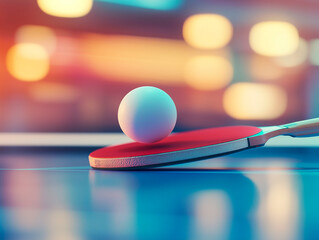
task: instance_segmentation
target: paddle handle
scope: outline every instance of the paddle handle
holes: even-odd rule
[[[289,135],[293,137],[302,137],[319,136],[319,118],[315,118],[307,120],[306,120],[290,123],[282,125],[282,127],[284,127],[286,131],[282,134],[285,135]]]

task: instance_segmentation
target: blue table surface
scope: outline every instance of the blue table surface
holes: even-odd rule
[[[169,167],[136,171],[110,171],[90,169],[87,157],[94,148],[16,147],[2,147],[0,153],[0,239],[176,239],[319,239],[319,147],[267,147],[248,150],[217,158]]]

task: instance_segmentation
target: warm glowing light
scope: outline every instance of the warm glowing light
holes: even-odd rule
[[[265,239],[296,239],[296,236],[300,236],[301,231],[300,224],[300,219],[303,215],[302,203],[302,199],[300,199],[300,180],[298,175],[288,174],[283,175],[281,174],[269,174],[262,177],[252,174],[248,176],[251,178],[258,190],[259,196],[259,200],[257,205],[255,218],[256,226],[259,230],[259,234]],[[272,168],[276,167],[281,169],[286,168],[290,169],[296,167],[292,160],[293,159],[284,159],[264,158],[266,165]],[[284,222],[286,224],[280,224]]]
[[[51,59],[51,64],[55,66],[67,66],[74,65],[74,64],[78,58],[77,54],[78,50],[78,37],[64,36],[59,35],[58,40],[58,44],[57,49]]]
[[[42,79],[48,74],[49,68],[49,56],[46,50],[42,46],[35,44],[23,43],[21,44],[17,44],[10,48],[8,52],[6,61],[8,70],[12,76],[20,80],[25,81],[37,81]]]
[[[268,21],[266,22],[261,22],[254,25],[251,29],[249,39],[251,47],[256,53],[267,56],[282,56],[289,55],[295,52],[298,47],[299,43],[299,35],[298,31],[295,26],[290,23],[286,22],[278,21]]]
[[[306,41],[304,39],[300,38],[298,47],[295,52],[290,55],[286,56],[278,57],[275,59],[275,62],[279,65],[283,67],[294,67],[302,64],[307,60],[308,54],[308,45]]]
[[[291,231],[292,227],[296,228],[298,225],[299,205],[298,200],[298,193],[296,187],[296,182],[292,176],[276,176],[274,177],[277,181],[270,186],[269,191],[266,198],[265,209],[268,228],[270,231],[268,232],[274,234],[269,234],[271,239],[291,239],[295,236]],[[285,227],[279,225],[284,221],[287,225]]]
[[[285,112],[287,104],[287,97],[285,92],[279,87],[274,85],[251,83],[237,83],[230,86],[226,91],[223,98],[223,102],[224,108],[227,114],[234,118],[239,119],[265,120],[270,119],[274,119],[279,117]]]
[[[195,228],[190,232],[194,235],[189,238],[194,239],[227,239],[230,228],[230,221],[232,213],[232,209],[231,204],[229,197],[225,192],[218,190],[204,190],[206,191],[201,191],[195,194],[194,199],[194,216],[193,221],[195,222],[189,225]]]
[[[70,18],[81,17],[87,15],[90,11],[92,7],[93,3],[93,0],[37,0],[39,6],[42,11],[48,14],[53,16]]]
[[[232,80],[233,74],[233,69],[231,63],[226,59],[222,57],[218,56],[199,56],[191,59],[189,61],[185,66],[185,73],[184,71],[186,81],[189,85],[196,89],[203,90],[213,90],[222,88],[226,86]]]
[[[183,67],[188,57],[191,53],[186,44],[176,40],[168,40],[126,36],[105,36],[92,34],[83,37],[83,44],[80,48],[83,53],[83,61],[97,74],[106,79],[111,79],[144,83],[149,84],[158,82],[171,85],[178,84],[183,82]]]
[[[260,80],[265,81],[263,80],[270,81],[277,80],[281,77],[282,77],[285,72],[285,69],[284,69],[277,64],[275,62],[272,58],[267,57],[255,54],[254,54],[250,56],[250,72],[253,79],[258,81]]]
[[[81,222],[80,223],[79,216],[74,211],[57,209],[54,211],[48,211],[45,219],[47,223],[45,239],[49,240],[62,239],[77,240],[77,239],[81,240],[83,239],[80,234],[77,230],[80,226]],[[67,197],[62,197],[62,195],[59,199],[59,204],[69,204]],[[64,190],[65,191],[61,184],[59,187]],[[58,191],[54,189],[53,191]]]
[[[185,84],[185,65],[194,57],[204,52],[190,47],[183,41],[177,40],[137,37],[130,36],[86,34],[81,38],[79,48],[81,52],[80,56],[84,58],[82,60],[91,71],[107,80],[109,79],[121,81],[145,84],[181,85]],[[221,50],[213,54],[220,56],[227,56],[226,50]]]
[[[310,56],[310,61],[312,65],[319,66],[319,39],[315,39],[310,42],[310,52],[309,50]]]
[[[197,48],[204,49],[214,49],[221,48],[227,45],[230,41],[232,37],[233,31],[232,24],[228,19],[223,16],[215,14],[199,14],[197,15],[193,15],[186,19],[183,28],[183,35],[186,42],[190,45]]]
[[[54,32],[51,28],[43,26],[31,25],[24,25],[19,28],[16,32],[15,39],[17,43],[31,43],[38,44],[42,46],[51,54],[55,51],[56,47],[56,43],[57,41],[56,36]]]
[[[70,102],[75,101],[79,97],[79,93],[77,89],[72,86],[66,85],[67,84],[55,83],[39,83],[39,84],[32,86],[29,90],[29,94],[31,98],[37,101],[46,102]]]

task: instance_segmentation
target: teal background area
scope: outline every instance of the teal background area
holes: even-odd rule
[[[177,9],[182,5],[183,1],[184,0],[95,0],[97,1],[111,3],[117,4],[130,6],[148,9],[161,10],[165,10],[165,11],[169,10],[173,10]]]
[[[302,147],[293,148],[287,147],[265,147],[245,151],[219,158],[163,168],[138,171],[108,171],[91,169],[88,165],[87,156],[93,148],[2,148],[0,158],[0,239],[48,239],[56,237],[60,239],[211,239],[273,239],[278,236],[284,239],[314,239],[319,233],[317,226],[319,219],[318,203],[319,199],[319,165],[316,159],[319,153],[318,148]],[[205,223],[220,227],[210,231],[205,228]],[[273,193],[275,189],[280,190],[278,195]]]

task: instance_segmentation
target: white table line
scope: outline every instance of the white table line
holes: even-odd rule
[[[122,133],[0,133],[0,146],[98,146],[96,147],[103,146],[112,145],[124,143],[133,141]],[[287,136],[279,136],[269,140],[266,144],[267,147],[319,147],[319,137],[301,138],[294,138]]]

